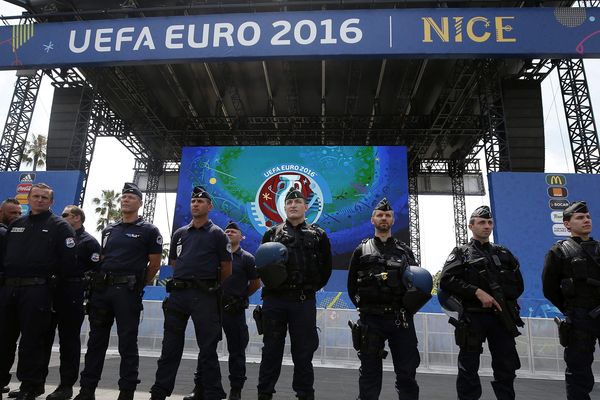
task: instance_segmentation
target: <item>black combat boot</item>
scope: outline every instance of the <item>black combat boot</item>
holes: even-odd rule
[[[3,393],[8,393],[10,392],[10,388],[7,386],[5,387],[3,387],[1,393],[0,391],[0,396]]]
[[[203,394],[203,389],[202,385],[196,385],[192,393],[189,394],[183,397],[183,400],[202,400],[204,399]]]
[[[151,396],[149,400],[165,400],[166,398],[166,396],[151,392]]]
[[[88,388],[84,387],[82,387],[81,386],[79,394],[72,400],[95,400],[95,389]]]
[[[73,395],[73,391],[71,386],[65,386],[59,385],[55,391],[46,397],[46,400],[66,400],[70,399]]]
[[[130,390],[120,390],[119,396],[118,396],[117,400],[134,400],[134,396],[135,390],[128,389]]]
[[[315,400],[314,394],[309,394],[311,395],[302,395],[297,397],[298,400]]]
[[[230,390],[229,397],[226,399],[231,400],[241,400],[241,388],[231,388]]]
[[[258,396],[258,400],[271,400],[272,398],[272,394],[259,393]]]

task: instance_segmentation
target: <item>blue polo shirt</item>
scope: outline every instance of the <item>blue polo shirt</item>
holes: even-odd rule
[[[178,229],[173,235],[171,242],[169,258],[176,261],[173,277],[177,279],[188,280],[195,279],[218,280],[218,273],[221,261],[232,261],[231,250],[231,246],[228,238],[222,229],[208,220],[201,228],[195,228],[192,223]]]
[[[141,217],[133,223],[125,223],[119,221],[106,227],[102,232],[102,238],[101,261],[100,269],[105,272],[109,272],[118,275],[129,275],[140,274],[144,272],[148,264],[148,256],[151,254],[162,254],[162,237],[157,227],[154,225],[145,221]]]
[[[248,282],[251,280],[258,279],[258,275],[255,266],[255,261],[254,256],[240,247],[233,253],[232,270],[232,275],[223,282],[223,290],[225,295],[240,297],[248,297]]]

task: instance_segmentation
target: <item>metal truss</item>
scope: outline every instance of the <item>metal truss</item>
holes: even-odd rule
[[[17,171],[20,166],[28,135],[32,117],[43,75],[41,70],[36,71],[25,71],[29,73],[18,73],[14,91],[0,143],[0,171]]]
[[[151,224],[154,220],[158,190],[160,179],[164,172],[164,163],[159,160],[150,160],[147,164],[147,183],[145,191],[145,196],[143,210],[143,218]]]
[[[408,183],[408,188],[409,194],[408,198],[409,212],[409,230],[410,246],[416,261],[419,266],[421,263],[420,235],[419,216],[418,189],[418,172],[416,168],[412,168],[409,170]]]
[[[483,130],[483,140],[485,151],[486,166],[488,172],[509,171],[511,168],[510,163],[509,150],[506,139],[505,123],[500,84],[498,74],[498,68],[493,60],[486,60],[482,66],[479,85],[480,90],[479,97]]]
[[[451,179],[453,202],[455,233],[455,238],[456,246],[460,246],[467,243],[467,223],[465,199],[464,184],[464,167],[463,160],[451,160],[453,161],[449,164],[450,168],[449,174]]]
[[[545,79],[545,77],[551,73],[555,66],[552,60],[544,59],[534,59],[530,60],[526,60],[523,66],[517,75],[517,79],[532,80],[537,80],[541,81]]]
[[[584,66],[582,58],[574,60],[558,60],[558,70],[560,83],[572,152],[574,168],[576,173],[600,173],[600,149],[597,131]]]
[[[481,171],[478,159],[470,160],[467,161],[463,160],[435,159],[424,159],[417,162],[418,169],[416,174],[431,174],[448,175],[454,172],[456,169],[457,162],[460,161],[460,171],[464,174],[479,174]]]

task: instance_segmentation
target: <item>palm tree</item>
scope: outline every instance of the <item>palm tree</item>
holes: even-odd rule
[[[92,203],[97,206],[95,211],[99,216],[96,227],[97,231],[101,231],[109,224],[116,221],[120,215],[119,202],[120,204],[120,195],[113,190],[102,190],[100,198],[96,197],[92,199]]]
[[[25,151],[22,158],[26,165],[33,165],[33,171],[36,171],[37,167],[41,167],[45,166],[47,152],[47,137],[42,135],[36,135],[34,133],[31,139],[26,145]]]
[[[433,282],[432,295],[436,295],[438,291],[439,287],[439,284],[441,276],[441,270],[440,270],[434,274],[433,277]]]

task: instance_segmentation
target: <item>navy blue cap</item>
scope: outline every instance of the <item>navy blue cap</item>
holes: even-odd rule
[[[588,213],[589,211],[587,204],[585,201],[573,201],[563,212],[563,221],[569,221],[573,214],[578,213]]]
[[[206,191],[204,187],[200,186],[195,186],[193,189],[191,196],[193,198],[205,198],[209,200],[210,201],[212,201],[210,194]]]
[[[492,214],[489,206],[483,206],[479,207],[475,209],[471,215],[471,218],[475,218],[475,217],[487,219],[493,219]]]
[[[241,230],[237,223],[234,221],[229,221],[229,222],[225,228],[225,230],[229,229],[233,229],[237,230],[241,232]]]
[[[390,204],[387,199],[387,198],[384,197],[383,199],[379,201],[377,205],[375,206],[374,210],[385,211],[393,211],[393,210]]]
[[[292,199],[301,198],[305,200],[306,200],[306,198],[302,193],[302,192],[297,189],[293,188],[287,193],[285,197],[285,201]]]
[[[136,184],[129,182],[125,182],[121,193],[124,194],[129,193],[137,195],[141,199],[143,196],[141,191]]]

